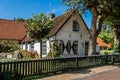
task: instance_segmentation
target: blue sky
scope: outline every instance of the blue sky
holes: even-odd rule
[[[11,20],[15,18],[22,18],[26,19],[30,17],[32,17],[33,12],[35,14],[39,14],[41,12],[46,14],[53,13],[57,16],[58,16],[62,14],[67,10],[67,6],[63,5],[61,1],[62,0],[0,0],[0,18],[6,19],[10,19]],[[88,26],[89,27],[90,27],[91,21],[91,15],[89,11],[87,11],[87,18],[84,14],[83,17]]]

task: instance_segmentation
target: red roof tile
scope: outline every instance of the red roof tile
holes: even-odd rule
[[[24,23],[23,22],[19,22],[11,20],[0,19],[0,39],[7,40],[18,40],[19,41],[23,39],[26,33],[26,28],[24,27]]]
[[[22,42],[26,43],[24,42],[31,42],[35,40],[31,38],[26,35],[25,36],[22,40]]]

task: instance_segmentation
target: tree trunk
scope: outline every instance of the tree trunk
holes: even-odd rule
[[[42,58],[42,39],[40,42],[40,58]]]
[[[90,36],[89,49],[88,54],[89,56],[95,54],[96,52],[96,37],[97,39],[96,32],[96,24],[98,16],[95,11],[94,9],[92,10],[91,11],[93,15],[92,17],[92,21],[91,26],[92,24],[90,31]]]
[[[114,44],[116,45],[120,45],[120,28],[119,30],[120,27],[118,26],[114,26],[114,35],[115,33],[114,40]]]
[[[99,20],[98,25],[98,27],[96,35],[97,37],[101,31],[103,23],[105,19],[105,17],[101,17]]]

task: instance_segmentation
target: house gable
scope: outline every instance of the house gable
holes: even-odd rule
[[[50,35],[48,36],[53,36],[57,34],[61,29],[68,21],[72,16],[76,15],[76,14],[76,11],[78,10],[72,10],[70,11],[69,11],[62,15],[57,17],[56,19],[55,17],[55,21],[53,29],[50,31]],[[84,25],[88,31],[89,33],[89,30],[86,24],[80,14],[78,14],[77,15],[79,15],[80,18]]]
[[[73,14],[75,13],[71,14],[72,15],[68,17],[65,23],[61,26],[60,27],[59,29],[53,37],[55,38],[52,40],[59,40],[63,41],[65,47],[64,48],[64,53],[62,54],[68,55],[68,51],[71,50],[69,53],[70,54],[74,54],[74,52],[73,47],[75,42],[77,42],[78,46],[78,53],[76,53],[81,55],[79,56],[84,56],[85,54],[84,55],[85,51],[85,42],[89,42],[89,31],[84,22],[82,18],[79,14]],[[79,31],[73,31],[73,22],[76,21],[79,25]],[[69,44],[70,50],[68,47]]]
[[[78,38],[79,40],[81,36],[82,37],[86,40],[88,40],[89,31],[87,27],[86,26],[86,25],[83,20],[81,16],[78,14],[74,14],[76,15],[71,15],[67,21],[65,22],[63,26],[59,28],[59,31],[55,34],[55,38],[60,40],[61,39],[73,39],[73,38],[78,40]],[[79,31],[73,31],[73,21],[77,21],[79,25]]]

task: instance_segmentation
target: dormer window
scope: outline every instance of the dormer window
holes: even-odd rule
[[[79,23],[77,21],[73,21],[73,31],[79,31]]]

